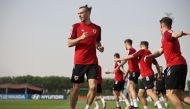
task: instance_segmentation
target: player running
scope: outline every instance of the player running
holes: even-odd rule
[[[134,109],[138,108],[137,98],[137,94],[136,90],[138,83],[138,79],[140,75],[139,65],[138,64],[138,58],[136,57],[130,60],[128,60],[128,70],[129,74],[128,72],[129,77],[128,75],[129,80],[128,89],[130,95],[132,99],[131,103],[132,102],[133,104],[131,105],[135,108]],[[125,43],[125,47],[128,51],[128,55],[134,54],[136,51],[132,46],[132,41],[131,39],[127,39],[123,42]]]
[[[91,7],[89,7],[86,5],[79,8],[78,14],[81,22],[79,23],[74,24],[73,27],[70,38],[68,40],[68,46],[71,47],[75,46],[75,50],[74,65],[71,81],[73,83],[73,87],[70,98],[70,108],[72,109],[76,109],[76,105],[78,100],[78,94],[80,90],[81,84],[82,83],[84,82],[84,78],[85,74],[86,74],[88,81],[89,87],[89,91],[87,95],[87,100],[86,104],[85,109],[89,109],[89,108],[93,101],[95,96],[96,96],[96,91],[98,71],[98,62],[96,54],[96,49],[102,52],[104,51],[104,47],[101,44],[101,27],[91,22],[90,17],[91,11]]]
[[[157,70],[159,73],[160,75],[159,65],[155,59],[150,60],[145,62],[144,59],[144,57],[150,54],[151,54],[150,50],[148,50],[149,43],[146,41],[141,41],[140,46],[140,47],[142,49],[137,52],[122,59],[116,59],[116,61],[123,60],[129,60],[135,58],[137,58],[138,57],[140,61],[140,70],[142,78],[142,81],[145,88],[146,92],[154,101],[157,105],[158,109],[163,109],[161,104],[159,100],[157,95],[153,92],[154,82],[154,73],[152,69],[152,63],[156,66]],[[123,64],[125,63],[123,62],[122,64],[117,67],[124,65]]]
[[[98,73],[97,86],[97,94],[94,100],[96,102],[94,102],[95,104],[95,108],[93,109],[100,109],[97,101],[100,100],[101,100],[103,108],[104,109],[106,108],[106,103],[104,99],[101,95],[102,91],[102,82],[103,84],[102,75],[102,69],[100,65],[98,65]]]
[[[164,54],[167,66],[166,70],[165,71],[166,77],[165,81],[166,89],[166,94],[168,98],[172,103],[176,109],[184,109],[183,102],[189,104],[190,104],[190,97],[184,94],[184,91],[187,73],[187,64],[185,59],[181,54],[180,44],[178,38],[182,37],[183,36],[190,35],[190,33],[182,32],[184,31],[178,32],[173,32],[172,29],[172,19],[168,17],[163,17],[160,21],[160,28],[162,36],[162,45],[160,49],[156,52],[152,54],[147,56],[146,59],[147,60],[161,56],[163,54]]]
[[[125,80],[124,82],[124,76],[122,75],[126,74],[127,74],[127,73],[121,65],[118,69],[113,71],[114,75],[115,73],[114,81],[113,94],[115,98],[116,104],[116,109],[121,109],[121,105],[119,101],[119,96],[121,96],[121,98],[125,101],[126,107],[125,109],[130,109],[130,104],[128,100],[124,94],[123,93]],[[115,53],[114,55],[114,59],[119,59],[120,57],[119,53]],[[121,63],[121,61],[117,61],[116,63],[115,61],[115,65],[114,68],[118,67]]]

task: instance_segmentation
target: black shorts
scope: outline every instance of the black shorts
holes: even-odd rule
[[[116,91],[123,91],[124,89],[124,87],[125,81],[114,81],[114,86],[113,90]]]
[[[97,93],[102,93],[102,85],[101,84],[97,84]]]
[[[181,64],[182,65],[177,65],[170,67],[166,68],[165,71],[166,78],[165,81],[166,85],[166,89],[178,89],[183,90],[185,89],[185,85],[187,73],[187,65]]]
[[[166,95],[166,89],[159,89],[161,90],[156,90],[156,94],[158,95],[163,94],[161,95]]]
[[[140,89],[145,89],[144,85],[143,84],[142,79],[139,79],[139,83],[138,81],[139,85],[138,86],[139,88]]]
[[[133,83],[138,84],[138,79],[140,75],[140,72],[129,72],[129,80],[135,82]]]
[[[154,80],[154,75],[150,75],[152,76],[148,76],[142,79],[142,82],[144,86],[144,89],[152,89],[154,86],[154,82],[155,78]]]
[[[98,65],[96,64],[85,65],[75,64],[74,68],[73,69],[72,77],[71,78],[71,82],[76,83],[83,83],[84,81],[84,77],[86,73],[87,79],[97,79],[98,73]]]
[[[163,80],[156,80],[156,91],[157,95],[161,95],[159,94],[165,95],[166,93],[165,82],[165,78],[161,79]]]

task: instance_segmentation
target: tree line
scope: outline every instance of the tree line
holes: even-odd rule
[[[67,91],[68,90],[72,88],[72,84],[69,77],[59,76],[47,76],[43,77],[37,76],[26,75],[26,76],[7,77],[0,77],[0,84],[29,84],[42,88],[46,90],[45,93],[54,94],[65,94]],[[108,94],[112,93],[113,83],[113,79],[103,79],[104,82],[102,87],[104,91],[104,93]],[[88,88],[88,85],[86,80],[82,85],[82,88]]]
[[[72,84],[69,77],[59,76],[47,76],[43,77],[37,76],[26,75],[26,76],[7,77],[0,77],[0,84],[29,84],[42,88],[46,90],[45,93],[54,94],[66,94],[68,90],[70,90],[72,88]],[[103,90],[103,93],[107,95],[112,94],[113,85],[114,81],[113,79],[103,79],[103,81],[104,81],[102,86]],[[88,88],[88,85],[86,80],[82,85],[82,88]],[[187,84],[188,88],[190,88],[190,81],[188,81]]]

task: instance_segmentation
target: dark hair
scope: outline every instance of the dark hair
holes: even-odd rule
[[[79,9],[84,8],[90,13],[91,13],[92,7],[89,7],[87,4],[84,6],[79,7]]]
[[[160,23],[164,23],[167,27],[171,28],[172,26],[172,24],[173,20],[169,17],[163,17],[160,21]]]
[[[120,57],[119,53],[115,53],[114,56],[118,58],[120,58]]]
[[[130,43],[128,44],[132,45],[132,40],[131,39],[127,39],[123,42],[126,43]]]
[[[147,49],[149,45],[148,41],[141,41],[140,45],[144,45]]]

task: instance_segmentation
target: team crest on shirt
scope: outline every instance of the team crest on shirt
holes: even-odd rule
[[[84,32],[86,30],[82,29],[81,32]]]
[[[97,31],[96,29],[95,29],[92,30],[95,35]]]

